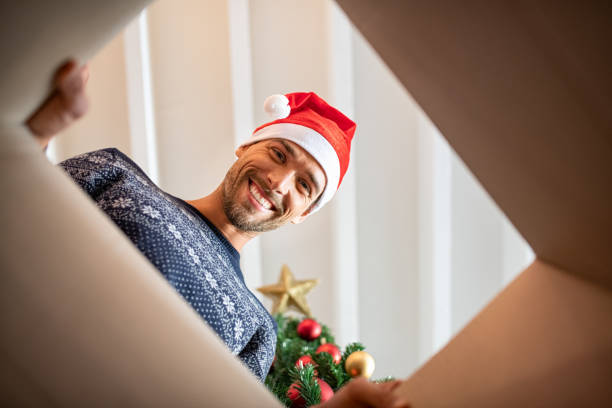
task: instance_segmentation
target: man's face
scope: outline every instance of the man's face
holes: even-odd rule
[[[316,201],[325,187],[326,179],[323,169],[313,157],[295,143],[282,139],[269,139],[238,149],[236,153],[238,158],[226,175],[223,184],[223,203],[225,214],[233,225],[244,231],[262,232],[274,229],[289,222],[299,223],[306,217],[312,204]]]

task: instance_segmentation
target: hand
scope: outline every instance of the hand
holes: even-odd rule
[[[340,408],[344,407],[365,408],[371,407],[378,408],[408,408],[411,406],[400,397],[391,392],[400,384],[400,381],[394,381],[378,384],[370,382],[362,378],[358,378],[353,380],[343,387],[329,400],[324,403],[317,405],[312,408]]]
[[[50,96],[25,123],[44,149],[47,145],[53,136],[70,125],[77,119],[84,115],[88,109],[88,102],[85,92],[85,85],[89,76],[89,71],[87,65],[78,68],[75,61],[69,61],[61,66],[56,72],[53,80],[54,90]]]

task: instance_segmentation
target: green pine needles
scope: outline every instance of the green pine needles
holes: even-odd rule
[[[351,377],[345,372],[344,365],[347,357],[355,351],[365,350],[361,343],[351,343],[346,347],[339,365],[334,363],[331,355],[325,352],[315,354],[317,348],[324,343],[335,343],[335,339],[327,326],[321,325],[321,336],[311,341],[303,339],[297,334],[297,327],[301,319],[276,314],[275,318],[278,325],[276,359],[265,381],[266,385],[271,391],[285,406],[290,407],[292,403],[287,394],[291,385],[295,383],[303,400],[302,405],[306,407],[320,403],[321,391],[316,378],[323,380],[331,387],[334,392],[350,381]],[[297,360],[304,355],[310,356],[316,364],[316,368],[309,364],[300,368],[295,366]]]
[[[315,405],[319,403],[321,399],[321,390],[316,380],[315,369],[312,365],[308,364],[300,369],[294,367],[289,370],[290,377],[294,383],[298,384],[299,392],[304,401],[304,405],[307,406]]]

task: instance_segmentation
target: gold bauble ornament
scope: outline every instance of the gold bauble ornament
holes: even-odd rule
[[[311,312],[305,297],[308,292],[318,284],[318,279],[296,281],[287,265],[282,265],[281,273],[278,284],[264,286],[256,289],[265,295],[274,299],[274,304],[272,310],[272,314],[280,313],[284,313],[288,307],[292,306],[298,309],[306,316],[311,317]]]
[[[345,369],[348,374],[352,377],[361,377],[370,378],[374,372],[375,366],[375,362],[373,357],[368,353],[364,351],[355,351],[348,356],[345,363]]]

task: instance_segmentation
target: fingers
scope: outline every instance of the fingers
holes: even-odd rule
[[[53,83],[55,90],[52,94],[26,122],[31,131],[38,139],[40,143],[44,148],[52,136],[69,126],[74,120],[79,118],[87,112],[89,105],[85,92],[85,86],[89,77],[89,71],[87,66],[78,67],[76,62],[71,60],[62,65],[56,72],[54,76]]]
[[[357,401],[363,401],[367,407],[386,408],[409,408],[409,404],[393,394],[392,392],[400,383],[400,381],[395,381],[379,384],[370,382],[364,379],[358,379],[351,382],[356,384],[356,385],[353,391]]]
[[[84,64],[81,68],[81,74],[83,83],[85,84],[88,82],[90,74],[89,70],[89,66],[88,64]]]
[[[317,407],[322,408],[337,408],[348,407],[365,408],[369,407],[380,408],[410,408],[409,402],[391,392],[400,384],[400,381],[394,381],[381,384],[372,383],[362,378],[353,380],[345,386],[331,399],[325,403]]]
[[[399,380],[395,380],[393,381],[389,381],[379,384],[380,386],[384,391],[385,392],[391,392],[401,384],[401,381]]]
[[[53,78],[53,85],[56,87],[72,72],[77,68],[77,62],[74,60],[69,60],[62,64],[56,71]]]
[[[86,81],[86,75],[87,67],[86,65],[78,67],[74,61],[69,61],[58,69],[55,75],[53,83],[56,89],[60,89],[66,93],[73,93],[83,87]]]
[[[410,408],[410,404],[402,397],[392,392],[401,384],[401,380],[395,380],[380,384],[381,389],[384,396],[385,402],[388,406],[396,408]]]
[[[74,61],[69,61],[60,68],[57,73],[54,81],[63,103],[64,107],[64,114],[70,115],[72,119],[76,119],[82,116],[87,112],[88,106],[88,102],[85,93],[85,86],[89,77],[89,70],[86,64],[78,68]]]

